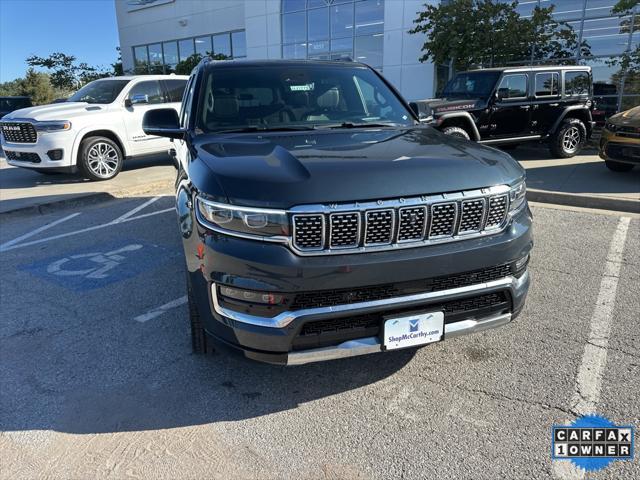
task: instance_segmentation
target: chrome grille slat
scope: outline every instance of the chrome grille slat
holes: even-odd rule
[[[390,244],[393,238],[395,223],[395,212],[391,209],[387,209],[385,210],[371,210],[366,212],[365,227],[365,245],[379,245]]]
[[[342,204],[298,206],[291,209],[293,228],[293,239],[292,246],[300,255],[319,255],[335,253],[356,253],[419,246],[461,240],[500,232],[506,227],[509,207],[509,186],[503,185],[495,187],[455,193],[431,195],[419,197]]]

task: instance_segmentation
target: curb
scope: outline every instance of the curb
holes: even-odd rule
[[[570,194],[553,191],[548,191],[533,189],[527,189],[527,200],[534,202],[555,204],[586,208],[597,209],[610,210],[633,213],[640,213],[640,201],[638,200],[616,198],[577,194]]]
[[[156,182],[143,185],[138,185],[133,188],[99,192],[88,192],[69,195],[58,200],[51,200],[44,203],[14,208],[10,208],[6,210],[0,210],[0,217],[12,215],[33,214],[45,214],[61,208],[66,208],[72,206],[81,206],[93,204],[125,197],[139,195],[147,193],[157,195],[159,191],[169,188],[168,192],[173,192],[172,187],[174,182],[171,178],[171,180]]]

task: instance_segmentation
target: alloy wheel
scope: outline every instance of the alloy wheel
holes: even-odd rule
[[[565,131],[562,139],[562,143],[564,150],[570,153],[575,152],[578,148],[581,142],[581,136],[580,131],[577,126],[572,126]]]
[[[87,162],[90,170],[97,176],[103,178],[110,178],[117,170],[120,159],[118,153],[110,144],[103,142],[98,142],[90,147],[87,157]]]

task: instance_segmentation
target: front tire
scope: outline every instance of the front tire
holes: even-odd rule
[[[209,338],[202,324],[201,318],[195,297],[193,291],[191,280],[189,273],[187,271],[187,292],[189,316],[191,330],[192,350],[194,354],[205,355],[214,351]]]
[[[578,154],[586,142],[587,136],[587,131],[583,122],[576,118],[570,118],[565,120],[552,137],[550,141],[550,150],[552,155],[557,158],[570,158]]]
[[[453,137],[463,138],[467,140],[471,140],[469,135],[464,129],[460,127],[451,126],[443,129],[442,132],[446,135],[455,136]]]
[[[633,169],[634,165],[632,164],[623,163],[609,160],[606,160],[605,163],[606,167],[610,170],[616,172],[627,172]]]
[[[108,138],[104,137],[95,136],[84,139],[81,144],[79,153],[78,164],[79,169],[83,176],[93,181],[99,181],[112,179],[121,171],[123,164],[123,154],[120,148],[115,142]]]

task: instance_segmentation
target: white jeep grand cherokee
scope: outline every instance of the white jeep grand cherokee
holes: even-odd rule
[[[174,107],[178,112],[188,77],[172,75],[145,75],[116,77],[97,80],[86,85],[64,102],[22,109],[4,116],[0,122],[2,145],[8,163],[15,166],[34,169],[42,173],[80,171],[82,175],[92,180],[105,180],[115,177],[121,169],[125,158],[165,152],[170,148],[171,143],[167,138],[146,135],[142,129],[142,118],[147,111],[158,108]]]

